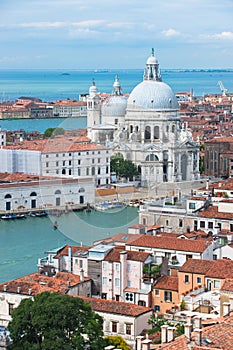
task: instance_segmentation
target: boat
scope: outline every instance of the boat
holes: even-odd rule
[[[98,204],[93,207],[97,210],[105,211],[106,210],[113,209],[117,209],[121,208],[125,206],[123,203],[119,202],[103,202]]]
[[[3,220],[12,220],[21,219],[25,218],[25,215],[23,214],[4,214],[6,215],[2,215],[1,218]]]
[[[58,228],[58,224],[56,220],[53,225],[54,229],[56,230]]]
[[[37,212],[30,212],[28,215],[28,216],[33,217],[44,217],[48,215],[49,214],[45,211],[40,211],[42,212],[39,211]]]

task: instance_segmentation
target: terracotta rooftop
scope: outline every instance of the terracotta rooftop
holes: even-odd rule
[[[206,274],[206,277],[217,278],[223,279],[228,278],[233,278],[233,262],[232,260],[224,259],[217,259],[219,260],[214,260],[210,268]]]
[[[90,247],[76,246],[71,246],[67,245],[62,248],[61,249],[54,257],[56,259],[61,257],[62,256],[68,256],[69,247],[70,249],[71,247],[72,255],[73,255],[77,253],[79,251],[89,251],[87,250],[91,248]]]
[[[190,273],[203,274],[205,275],[211,267],[214,262],[215,261],[210,260],[194,259],[189,259],[179,268],[179,272],[185,272]]]
[[[184,334],[173,341],[169,343],[165,344],[160,344],[153,347],[154,349],[169,350],[181,350],[179,349],[186,350],[228,350],[232,349],[233,339],[233,315],[228,315],[230,316],[221,317],[216,324],[202,328],[202,340],[200,345],[195,344],[194,332],[192,332],[191,341],[188,341]]]
[[[106,147],[91,143],[89,138],[83,137],[58,137],[46,139],[30,141],[17,142],[12,145],[3,146],[3,149],[22,150],[39,151],[45,154],[50,153],[68,152],[100,150],[105,150]]]
[[[80,283],[80,276],[69,273],[61,272],[57,273],[55,277],[49,277],[36,272],[4,283],[0,285],[0,292],[4,292],[5,288],[7,293],[16,293],[26,295],[35,295],[41,293],[45,291],[53,292],[57,292],[61,294],[65,294],[69,289],[68,284],[72,287]],[[83,277],[85,281],[91,280],[87,277]]]
[[[133,261],[144,262],[150,255],[149,253],[132,251],[127,251],[127,261]],[[106,261],[111,261],[120,262],[120,253],[123,251],[125,251],[124,247],[115,247],[108,253],[104,259]]]
[[[86,302],[89,302],[93,311],[106,313],[117,314],[128,316],[137,317],[144,314],[149,312],[153,310],[150,308],[133,304],[122,302],[107,300],[98,298],[94,298],[82,297],[78,296]]]
[[[199,213],[199,217],[204,217],[214,219],[224,219],[229,220],[233,219],[233,213],[231,212],[219,212],[217,206],[211,206]]]
[[[206,242],[203,240],[196,241],[192,240],[187,240],[179,238],[174,237],[165,237],[155,236],[141,235],[141,237],[131,242],[130,245],[133,246],[142,247],[166,249],[171,250],[176,250],[183,251],[200,253],[206,250],[207,246]]]
[[[225,291],[233,293],[233,278],[229,279],[227,278],[224,282],[221,288],[220,289],[221,291]]]
[[[154,289],[161,289],[166,290],[177,291],[178,293],[178,277],[176,276],[162,276],[154,286]]]

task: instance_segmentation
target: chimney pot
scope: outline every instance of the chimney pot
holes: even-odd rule
[[[17,293],[20,293],[21,291],[21,287],[17,287]]]
[[[190,340],[191,340],[192,325],[191,323],[188,323],[184,325],[184,333],[187,339]]]
[[[167,329],[167,342],[170,342],[174,340],[175,328],[176,327],[171,327],[170,325]]]
[[[223,316],[225,316],[229,314],[230,310],[230,303],[226,302],[224,302],[223,305]]]
[[[195,329],[194,332],[195,341],[196,345],[201,346],[202,340],[202,329]]]
[[[6,283],[3,287],[3,291],[6,292],[7,291],[7,287]]]
[[[162,325],[161,328],[161,343],[167,343],[167,330],[169,326],[167,325]]]

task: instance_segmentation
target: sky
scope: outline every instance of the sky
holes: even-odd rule
[[[147,58],[154,46],[156,56],[162,69],[185,68],[233,68],[233,0],[97,0],[0,0],[0,69],[52,69],[104,69],[117,68],[127,69],[134,68],[143,69]]]

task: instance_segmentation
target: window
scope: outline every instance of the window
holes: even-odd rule
[[[158,305],[154,305],[154,312],[160,312],[160,306]]]
[[[37,196],[37,193],[35,192],[31,192],[30,196]]]
[[[158,289],[155,289],[154,292],[155,296],[159,296],[159,294],[160,294]]]
[[[89,176],[89,168],[86,168],[86,175]]]
[[[107,277],[103,277],[102,283],[103,285],[107,285]]]
[[[49,162],[46,162],[46,167],[49,167]]]
[[[125,295],[125,301],[133,302],[134,301],[134,297],[133,293],[128,293],[128,291]]]
[[[200,228],[205,228],[205,221],[200,221]]]
[[[218,280],[214,280],[214,288],[220,288],[220,281]]]
[[[78,165],[82,164],[81,163],[81,160],[78,160]]]
[[[79,260],[79,267],[80,269],[83,268],[83,261],[81,260]]]
[[[172,292],[168,291],[164,291],[164,301],[167,302],[172,302]]]
[[[46,155],[46,158],[50,157],[48,156],[50,155]]]
[[[101,298],[106,300],[107,298],[107,293],[102,293],[102,294]]]
[[[120,279],[119,278],[115,278],[115,286],[118,287],[120,286]]]
[[[213,229],[213,222],[208,222],[208,227],[209,229]]]
[[[185,275],[184,278],[185,276],[184,281],[185,283],[189,283],[189,275]]]
[[[118,263],[115,264],[115,269],[116,271],[120,271],[120,264]]]
[[[72,161],[70,159],[69,161],[69,166],[73,165],[72,164]]]
[[[98,158],[98,162],[99,164],[101,160],[99,159],[101,158]]]
[[[115,295],[115,299],[116,301],[120,301],[120,295]]]
[[[195,209],[196,208],[196,204],[192,202],[190,202],[189,205],[189,209]]]
[[[127,267],[127,271],[129,272],[131,268],[130,264],[128,262]]]
[[[59,157],[59,154],[56,154],[56,157]]]
[[[181,219],[179,219],[179,226],[180,228],[183,227],[183,220]]]
[[[112,331],[113,333],[117,333],[117,322],[112,321]]]
[[[14,304],[10,303],[8,303],[8,311],[9,315],[13,315],[12,314],[14,308]]]
[[[56,165],[57,166],[59,166],[59,162],[57,160]]]
[[[106,270],[107,268],[107,262],[103,262],[103,270]]]
[[[126,328],[125,332],[127,335],[131,335],[131,326],[133,325],[129,324],[126,324]]]
[[[199,285],[202,281],[201,282],[201,277],[197,277],[197,282]]]
[[[131,286],[131,281],[129,280],[128,279],[127,284],[128,288],[132,287]]]
[[[230,224],[230,232],[233,232],[233,224]]]
[[[4,198],[7,199],[7,198],[11,198],[13,197],[9,194],[6,194]]]

